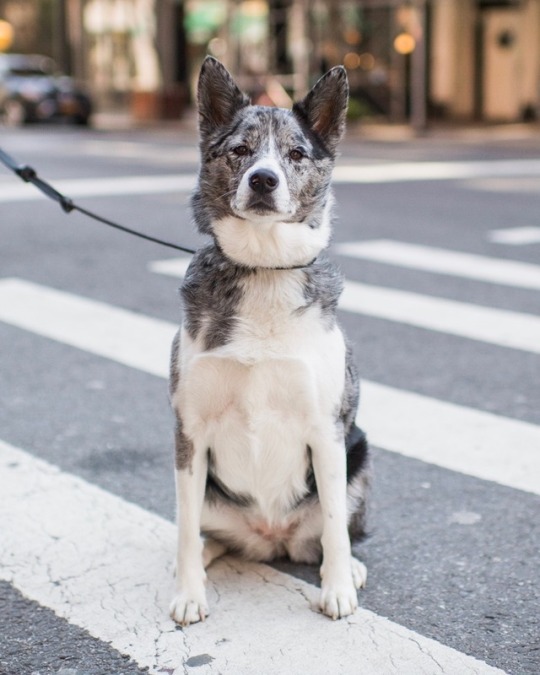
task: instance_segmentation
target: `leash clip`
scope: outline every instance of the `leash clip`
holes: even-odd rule
[[[59,202],[61,206],[65,213],[70,213],[75,207],[75,206],[72,200],[68,197],[61,195]]]
[[[23,165],[14,169],[15,173],[24,181],[28,183],[37,177],[36,171],[31,167],[27,165]]]

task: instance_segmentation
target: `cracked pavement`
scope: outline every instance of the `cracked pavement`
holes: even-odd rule
[[[167,608],[173,584],[171,563],[176,528],[166,521],[5,444],[0,444],[0,457],[2,501],[0,519],[8,523],[2,550],[2,578],[20,588],[27,597],[53,609],[56,614],[111,645],[119,654],[129,654],[135,662],[157,674],[184,675],[196,669],[197,675],[218,675],[234,665],[235,675],[259,673],[309,672],[315,675],[327,675],[329,662],[339,673],[355,673],[360,657],[364,675],[433,675],[436,664],[437,672],[490,675],[502,672],[414,633],[364,609],[342,621],[331,622],[315,611],[319,588],[262,564],[242,562],[229,556],[217,561],[209,570],[208,597],[212,614],[206,621],[180,631],[168,617]],[[324,659],[320,655],[320,646],[324,644]]]

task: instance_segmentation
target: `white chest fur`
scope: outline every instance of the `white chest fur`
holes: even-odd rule
[[[215,459],[215,471],[221,481],[234,492],[250,495],[255,501],[262,516],[270,522],[279,520],[305,491],[305,481],[308,464],[307,443],[320,423],[331,424],[339,410],[344,383],[345,347],[342,334],[337,324],[329,329],[316,306],[306,308],[302,288],[302,272],[267,271],[247,278],[235,328],[230,340],[222,347],[206,352],[183,331],[180,359],[180,383],[174,403],[180,410],[185,432],[198,447],[211,448]]]

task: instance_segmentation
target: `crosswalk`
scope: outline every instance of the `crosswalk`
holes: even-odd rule
[[[506,228],[494,230],[489,233],[489,240],[499,244],[517,246],[521,246],[529,244],[535,244],[540,243],[540,227],[534,226],[525,226],[523,227]]]
[[[303,571],[291,572],[225,557],[209,570],[210,619],[185,631],[177,630],[166,614],[171,588],[175,531],[172,522],[46,461],[5,438],[0,430],[0,576],[29,598],[157,674],[479,675],[520,672],[498,667],[497,653],[491,649],[490,658],[473,645],[456,650],[449,626],[438,641],[365,607],[351,618],[334,623],[322,619],[313,609],[318,591]],[[487,495],[495,494],[521,505],[522,513],[540,496],[540,425],[363,378],[359,422],[368,431],[370,441],[391,462],[419,461],[435,475],[457,475],[456,480],[474,481],[474,491]],[[169,347],[178,325],[137,311],[20,276],[0,276],[0,325],[32,336],[37,352],[46,341],[164,380],[168,374]],[[524,355],[537,368],[540,354],[540,305],[538,315],[348,279],[339,308],[347,318],[376,319],[393,326],[450,338],[456,346],[471,341],[476,349],[497,348],[508,354]],[[540,265],[384,238],[337,244],[334,253],[343,258],[497,286],[515,291],[540,291]],[[342,183],[466,179],[469,175],[540,175],[540,162],[429,163],[337,168],[336,179]],[[59,187],[74,196],[137,194],[190,190],[194,176],[74,180]],[[460,508],[447,514],[441,527],[485,527],[467,482]],[[149,276],[164,280],[183,277],[189,257],[157,259],[148,264]],[[28,192],[1,186],[0,201],[26,201]],[[411,607],[422,604],[421,579],[407,579],[418,597],[411,598]],[[457,570],[468,565],[460,557],[447,576],[459,578]],[[403,524],[414,538],[414,523]],[[505,246],[505,234],[492,239]],[[380,593],[385,592],[385,579],[379,580]],[[509,234],[506,246],[517,245]]]
[[[34,458],[19,449],[0,442],[1,489],[3,497],[0,513],[4,521],[9,520],[5,543],[11,552],[3,562],[1,576],[20,588],[29,597],[54,610],[60,616],[84,628],[155,673],[182,673],[190,654],[211,654],[212,667],[197,672],[253,674],[258,673],[328,673],[329,663],[340,673],[356,673],[361,658],[361,672],[370,675],[384,673],[432,675],[435,662],[442,672],[464,675],[496,675],[503,672],[397,625],[364,609],[353,616],[331,625],[309,609],[316,606],[317,594],[315,587],[263,565],[226,559],[214,565],[209,575],[209,597],[213,610],[210,620],[181,633],[175,630],[165,611],[172,588],[171,552],[174,548],[174,525]],[[317,646],[325,644],[325,656],[322,660]]]
[[[369,260],[437,274],[443,274],[513,287],[540,290],[540,265],[526,263],[502,259],[495,259],[473,254],[402,242],[385,240],[378,240],[339,244],[335,248],[337,253],[359,259]]]
[[[186,659],[193,649],[192,640],[207,654],[217,629],[196,629],[180,639],[165,616],[166,594],[170,587],[170,553],[173,548],[174,526],[35,459],[4,442],[0,446],[3,468],[4,522],[8,521],[9,557],[3,560],[2,576],[31,597],[135,659],[140,664],[161,673]],[[540,427],[364,381],[360,423],[369,430],[373,445],[462,473],[540,495]],[[163,378],[167,376],[169,347],[176,328],[173,324],[19,279],[0,279],[0,321]],[[366,611],[347,622],[347,632],[354,630],[351,647],[365,656],[365,673],[430,673],[435,659],[445,673],[490,673],[499,671],[414,634]],[[302,597],[314,597],[313,587],[269,568],[228,561],[218,566],[210,581],[223,604],[216,613],[239,604],[234,576],[242,573],[254,601],[261,592],[254,581],[263,576],[266,589],[273,587],[271,612],[288,625],[277,609],[291,591],[298,592],[295,611],[301,611]],[[228,622],[229,650],[221,650],[218,664],[237,657],[246,625],[243,607],[234,626]],[[81,545],[106,546],[108,541],[115,541],[113,559],[100,562],[99,573],[79,565],[88,558]],[[374,306],[353,300],[354,293],[365,296],[367,287],[347,282],[342,309],[372,315]],[[285,653],[273,672],[284,672],[285,663],[309,665],[307,672],[327,672],[306,652]],[[186,271],[187,259],[153,262],[151,271],[181,276]],[[138,577],[125,576],[124,556],[139,560]],[[535,338],[520,348],[539,351],[533,318],[524,334]],[[106,575],[110,597],[96,600],[96,588]],[[344,665],[342,672],[353,672],[351,663],[337,654],[331,657]],[[137,532],[146,531],[143,557],[137,547]],[[257,613],[256,626],[267,635],[265,615]],[[262,650],[256,633],[251,639],[260,645],[256,653],[266,663],[270,655]],[[290,637],[280,633],[274,637],[291,649]],[[318,641],[321,624],[316,621],[312,627]],[[59,591],[56,579],[71,578]],[[148,591],[149,578],[155,581],[157,591]],[[391,646],[391,661],[380,645]],[[79,512],[70,503],[75,491]],[[95,521],[88,522],[87,513],[94,513]],[[340,636],[340,629],[332,625],[331,631]],[[234,672],[266,672],[240,669]],[[520,315],[509,317],[511,325]],[[50,546],[51,539],[63,543]],[[40,551],[36,561],[31,552]],[[69,512],[70,518],[56,517]],[[253,614],[246,620],[253,625]],[[127,523],[133,522],[131,535]],[[260,602],[267,603],[266,592]],[[82,501],[88,493],[88,505]]]
[[[367,381],[362,382],[362,405],[358,422],[370,431],[372,442],[381,447],[453,470],[520,489],[540,494],[540,427],[526,423],[432,399]],[[174,324],[145,316],[17,279],[0,280],[0,320],[18,327],[163,378],[168,376],[169,348],[177,328]],[[513,447],[508,444],[509,437],[521,448],[517,459]],[[394,411],[390,424],[385,414],[388,410]]]

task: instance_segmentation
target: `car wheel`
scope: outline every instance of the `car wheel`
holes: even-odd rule
[[[18,126],[24,124],[27,120],[26,111],[23,104],[17,100],[13,99],[7,101],[4,103],[3,118],[6,125],[11,126]]]
[[[78,115],[74,117],[74,121],[76,125],[83,126],[89,126],[90,122],[90,117],[85,115]]]

